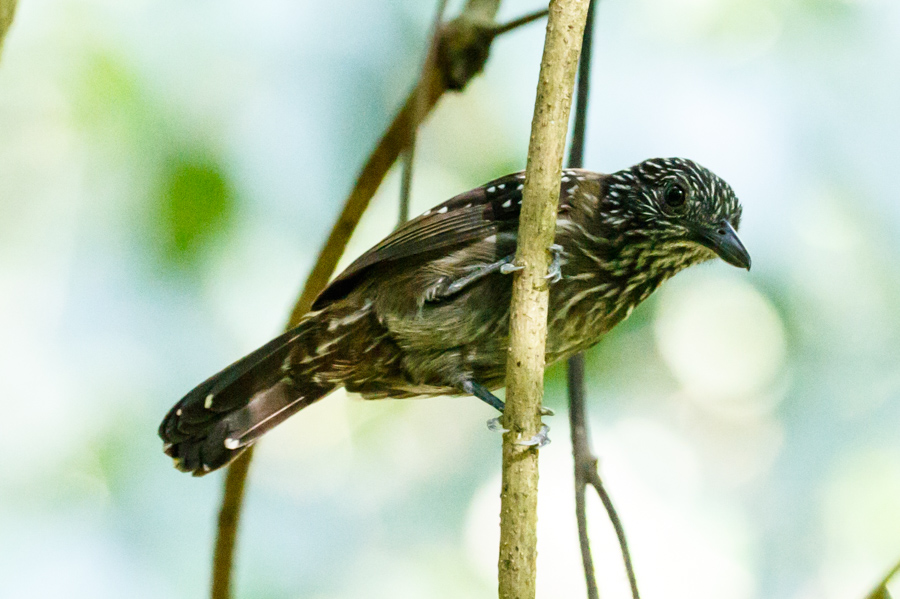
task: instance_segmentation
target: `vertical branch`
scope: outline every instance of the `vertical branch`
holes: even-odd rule
[[[576,519],[588,599],[599,599],[599,594],[587,530],[586,503],[586,486],[580,465],[583,448],[589,448],[588,435],[585,414],[585,361],[583,352],[567,360],[567,383],[569,406],[570,429],[572,438],[575,486]],[[584,164],[584,150],[586,135],[587,106],[589,101],[594,19],[596,0],[591,0],[586,21],[578,73],[572,141],[569,152],[568,163],[569,168],[582,168]]]
[[[514,276],[509,331],[509,356],[507,364],[507,401],[503,419],[508,432],[504,435],[500,525],[499,594],[501,599],[532,599],[535,595],[538,450],[521,442],[539,434],[549,293],[546,275],[550,259],[548,248],[554,241],[562,162],[576,71],[589,0],[552,0],[537,90],[517,243],[516,263],[524,268]]]
[[[586,489],[589,484],[596,490],[616,532],[630,585],[633,599],[639,599],[637,584],[624,530],[619,517],[598,473],[597,460],[590,447],[590,436],[586,418],[584,380],[584,354],[579,354],[568,361],[567,379],[569,399],[569,413],[575,475],[575,504],[579,541],[585,575],[588,599],[598,599],[599,594],[587,529],[586,502]],[[591,1],[584,33],[581,59],[579,66],[573,137],[569,157],[569,167],[574,168],[583,167],[583,161],[587,106],[589,97],[592,44],[595,2]]]
[[[17,3],[17,0],[0,0],[0,55],[2,55],[3,42],[8,31],[12,23]]]
[[[217,524],[217,535],[214,548],[211,594],[211,599],[229,599],[231,595],[231,586],[234,550],[245,490],[245,485],[253,453],[254,447],[252,446],[245,451],[228,467]]]

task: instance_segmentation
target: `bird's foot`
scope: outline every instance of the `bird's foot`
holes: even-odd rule
[[[540,431],[535,435],[524,441],[516,442],[516,445],[525,446],[534,446],[541,448],[550,443],[549,434],[550,427],[542,422]],[[487,427],[490,431],[503,434],[510,431],[504,427],[500,421],[500,416],[487,421]]]
[[[541,448],[550,443],[550,440],[548,435],[550,428],[548,425],[542,423],[540,431],[529,439],[524,441],[517,442],[516,445],[525,446],[534,446]]]
[[[487,421],[487,427],[489,431],[503,434],[504,433],[509,432],[509,429],[504,428],[500,421],[500,417],[496,417]]]
[[[548,269],[548,274],[544,277],[552,283],[556,283],[562,279],[562,265],[566,262],[563,258],[564,250],[562,246],[558,244],[553,244],[548,248],[552,255],[552,259]]]
[[[467,274],[455,279],[445,276],[441,276],[430,286],[423,293],[421,304],[440,301],[452,297],[487,276],[499,270],[504,275],[522,268],[512,264],[515,258],[514,253],[490,264],[482,264],[470,266]]]
[[[500,269],[501,274],[510,274],[514,272],[520,271],[524,269],[524,266],[514,264],[514,263],[510,262],[502,265]]]
[[[552,283],[556,283],[562,279],[562,265],[566,263],[563,257],[565,252],[562,246],[558,244],[553,244],[548,248],[552,255],[552,259],[548,269],[548,274],[544,277]],[[525,267],[510,261],[500,267],[501,274],[510,274],[521,270]]]
[[[442,276],[425,290],[423,294],[423,298],[424,302],[434,302],[444,298],[448,295],[448,290],[452,283],[448,276]]]

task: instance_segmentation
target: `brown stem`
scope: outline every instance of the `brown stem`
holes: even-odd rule
[[[17,4],[17,0],[0,0],[0,53],[2,53],[3,42],[8,31],[12,23]]]
[[[569,402],[569,411],[575,475],[575,490],[576,518],[588,599],[598,599],[599,595],[587,528],[586,503],[586,488],[589,483],[598,494],[615,529],[629,580],[633,599],[639,599],[637,584],[624,530],[619,517],[598,473],[598,460],[590,448],[590,437],[586,418],[584,382],[585,374],[584,354],[579,354],[568,361],[567,379]],[[594,16],[596,3],[592,0],[588,13],[579,68],[573,135],[568,162],[570,169],[583,167],[587,109],[590,89],[590,77]]]
[[[546,276],[550,261],[549,248],[555,237],[561,171],[574,83],[589,0],[551,0],[533,117],[517,242],[516,264],[524,268],[514,275],[509,327],[509,357],[507,363],[507,391],[503,422],[508,431],[504,436],[500,524],[500,547],[498,565],[499,595],[501,599],[534,599],[536,577],[538,450],[522,443],[538,434],[542,399],[549,289]]]
[[[589,448],[584,406],[584,354],[580,354],[568,360],[567,368],[567,380],[569,400],[569,412],[575,470],[575,507],[579,541],[586,582],[588,599],[599,599],[598,590],[587,528],[586,503],[586,482],[583,473],[586,466],[590,467],[592,464],[586,462],[585,458],[592,458],[589,449],[585,454],[585,449]]]
[[[887,592],[887,586],[891,579],[900,572],[900,562],[898,562],[887,574],[878,585],[865,599],[891,599],[891,595]]]
[[[491,29],[493,36],[497,36],[525,25],[548,15],[549,9],[542,9],[515,19],[505,24],[496,26]]]
[[[630,585],[633,599],[639,599],[638,587],[623,525],[598,472],[598,460],[590,448],[588,425],[585,417],[583,380],[584,372],[583,354],[569,360],[568,376],[570,405],[570,421],[575,469],[576,520],[578,525],[579,539],[589,599],[598,599],[598,591],[587,530],[586,505],[586,488],[589,484],[598,494],[616,533]]]
[[[211,599],[227,599],[231,597],[231,577],[234,555],[234,550],[241,510],[243,505],[245,485],[254,448],[251,446],[231,463],[227,471],[222,501],[219,512],[217,536],[215,542],[211,590]]]

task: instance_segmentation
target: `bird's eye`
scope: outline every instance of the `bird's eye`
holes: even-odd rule
[[[686,197],[686,193],[682,186],[676,184],[672,184],[665,189],[664,194],[664,200],[667,205],[673,208],[678,208],[684,205]]]

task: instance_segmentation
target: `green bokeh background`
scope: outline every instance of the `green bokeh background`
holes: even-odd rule
[[[421,2],[33,0],[21,4],[0,65],[0,597],[187,598],[205,596],[221,474],[195,479],[174,471],[154,432],[166,409],[194,384],[278,333],[365,157],[405,96],[418,70],[433,5]],[[670,282],[588,355],[590,413],[604,477],[623,514],[645,598],[778,599],[862,598],[900,556],[900,198],[896,181],[900,154],[900,3],[890,0],[601,0],[585,161],[590,168],[610,172],[652,156],[687,155],[730,181],[746,208],[741,234],[755,261],[749,276],[720,262],[695,268]],[[492,597],[495,593],[500,438],[485,431],[490,409],[471,398],[367,402],[338,393],[276,430],[259,445],[242,524],[236,583],[239,598]],[[447,96],[421,132],[413,191],[413,213],[524,164],[543,30],[538,24],[498,40],[486,70],[462,96]],[[541,454],[539,597],[580,597],[585,592],[576,545],[562,368],[556,365],[546,378],[552,442]],[[388,233],[395,223],[399,176],[393,172],[350,243],[344,264]],[[598,504],[591,504],[591,517],[603,597],[628,597],[615,544]],[[505,2],[502,20],[538,8],[535,2]]]

